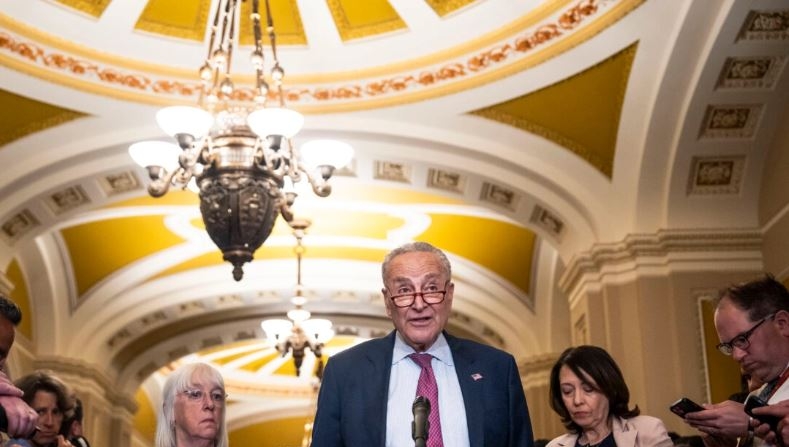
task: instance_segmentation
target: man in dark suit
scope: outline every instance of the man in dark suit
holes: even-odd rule
[[[370,340],[331,357],[324,372],[313,429],[312,447],[413,446],[412,405],[416,394],[426,395],[421,381],[432,382],[438,389],[438,397],[431,402],[431,416],[441,416],[436,420],[432,419],[426,446],[469,447],[532,447],[533,437],[526,401],[515,360],[510,354],[485,345],[451,336],[444,329],[450,315],[454,289],[449,261],[443,252],[427,243],[417,242],[399,247],[387,255],[382,267],[386,310],[396,329],[385,338]],[[414,353],[428,354],[427,366],[419,364]]]

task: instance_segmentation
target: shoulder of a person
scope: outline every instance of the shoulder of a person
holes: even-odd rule
[[[640,415],[625,419],[620,418],[626,424],[631,425],[638,429],[639,428],[647,428],[664,427],[663,421],[656,417],[642,414]]]
[[[29,441],[25,439],[12,439],[14,438],[7,440],[3,446],[6,447],[30,447]]]
[[[393,338],[387,336],[380,338],[370,339],[336,354],[332,355],[329,362],[357,361],[360,356],[365,356],[367,353],[393,347]]]
[[[511,361],[514,362],[514,357],[509,353],[498,348],[469,339],[455,337],[445,333],[445,336],[450,347],[453,351],[453,355],[458,350],[463,350],[475,356],[484,356],[488,362],[489,361],[502,362],[502,364],[507,363]]]
[[[570,433],[566,433],[551,440],[545,447],[557,447],[570,446],[574,446],[577,436],[578,435]]]
[[[774,392],[768,401],[769,404],[774,404],[785,400],[789,400],[789,380],[783,382]],[[767,385],[763,385],[760,389],[753,393],[760,392]]]

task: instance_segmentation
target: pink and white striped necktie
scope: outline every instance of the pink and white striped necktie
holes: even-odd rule
[[[423,354],[415,353],[408,356],[421,367],[421,371],[418,382],[416,395],[426,397],[430,402],[431,411],[428,419],[429,423],[428,439],[426,443],[428,447],[443,447],[440,418],[438,394],[438,389],[431,363],[433,357],[428,354]]]

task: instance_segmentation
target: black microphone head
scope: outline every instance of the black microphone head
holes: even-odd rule
[[[416,412],[421,409],[429,413],[431,408],[430,400],[424,396],[418,395],[415,399],[412,406],[412,412]]]

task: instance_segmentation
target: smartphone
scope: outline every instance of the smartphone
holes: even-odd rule
[[[777,427],[781,418],[777,416],[767,415],[759,415],[753,414],[752,410],[759,407],[768,406],[767,402],[761,399],[756,395],[749,395],[744,403],[744,410],[747,414],[763,423],[767,423],[770,427],[772,431],[777,433]]]
[[[699,411],[705,410],[705,408],[693,401],[685,397],[683,397],[675,402],[670,406],[670,410],[674,413],[683,418],[684,418],[686,414]]]

